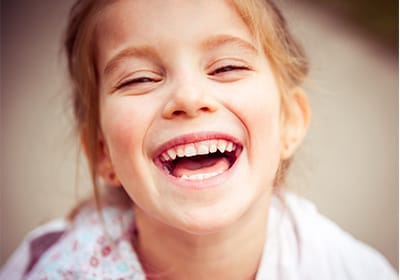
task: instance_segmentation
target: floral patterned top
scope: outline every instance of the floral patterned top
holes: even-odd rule
[[[132,244],[132,239],[135,234],[133,211],[110,207],[102,209],[101,216],[93,205],[82,209],[73,221],[57,220],[38,228],[28,235],[21,245],[1,270],[0,279],[86,279],[110,279],[142,280],[146,278]],[[309,280],[332,279],[358,279],[362,280],[375,279],[398,279],[396,272],[378,252],[356,240],[333,223],[319,214],[310,202],[293,194],[284,193],[283,200],[274,197],[271,204],[267,232],[267,241],[264,247],[264,252],[257,275],[257,280],[272,279],[305,279]]]

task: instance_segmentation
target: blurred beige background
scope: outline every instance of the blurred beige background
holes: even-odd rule
[[[321,212],[359,239],[369,244],[385,255],[394,267],[398,269],[398,59],[367,35],[349,27],[347,23],[333,14],[294,0],[281,1],[296,35],[304,45],[311,59],[311,76],[306,86],[312,106],[313,120],[306,142],[297,156],[289,181],[289,188],[313,200]],[[29,230],[50,219],[65,215],[78,199],[88,192],[90,183],[87,178],[84,158],[80,158],[69,109],[68,84],[64,76],[64,62],[60,54],[61,35],[72,0],[55,1],[47,0],[34,1],[17,0],[13,1],[2,1],[1,20],[2,27],[1,42],[1,124],[0,231],[0,265],[4,263],[10,254]]]

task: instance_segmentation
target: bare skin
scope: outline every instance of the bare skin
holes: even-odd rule
[[[255,279],[266,238],[266,225],[269,201],[269,196],[263,195],[256,203],[238,222],[221,232],[204,235],[198,235],[178,230],[161,223],[146,218],[142,220],[142,215],[146,215],[139,208],[135,209],[136,222],[139,233],[136,248],[141,262],[149,280],[170,280],[191,279],[195,280],[206,279],[225,279],[240,280]]]

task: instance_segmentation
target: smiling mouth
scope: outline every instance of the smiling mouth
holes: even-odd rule
[[[182,144],[174,146],[165,150],[157,157],[156,162],[163,172],[180,180],[193,181],[201,181],[215,177],[225,172],[231,168],[237,160],[242,150],[242,146],[239,144],[229,140],[221,139],[209,139],[192,143]]]

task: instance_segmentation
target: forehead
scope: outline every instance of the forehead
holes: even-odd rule
[[[132,45],[157,45],[167,49],[169,47],[174,48],[177,43],[184,43],[191,44],[219,34],[227,34],[252,41],[252,37],[246,26],[234,8],[230,1],[220,0],[119,0],[108,6],[103,12],[96,30],[97,46],[101,52],[107,50],[112,50],[117,51]]]

